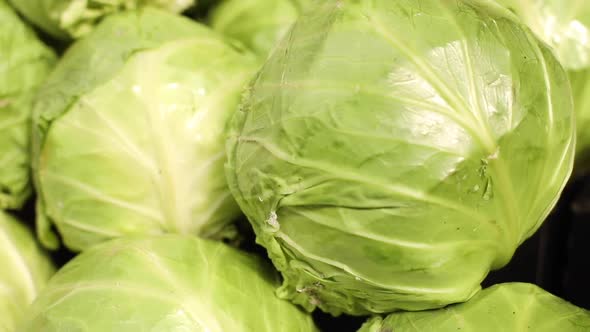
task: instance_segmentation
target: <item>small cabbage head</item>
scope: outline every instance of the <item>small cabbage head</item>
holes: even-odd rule
[[[308,10],[284,39],[249,88],[240,110],[235,114],[229,135],[227,177],[234,196],[254,227],[258,238],[285,279],[279,294],[311,310],[317,307],[336,315],[344,312],[355,315],[435,308],[467,300],[480,289],[480,283],[491,270],[505,266],[518,246],[536,231],[555,204],[571,172],[575,142],[571,92],[566,73],[549,50],[522,26],[511,12],[491,1],[403,0],[330,0]]]
[[[278,277],[272,267],[258,257],[237,250],[222,243],[180,235],[162,235],[164,236],[119,239],[96,246],[84,252],[70,262],[53,277],[44,292],[40,294],[29,313],[28,321],[20,332],[54,332],[69,331],[92,332],[117,331],[150,331],[157,332],[180,331],[237,332],[312,332],[316,331],[311,317],[292,304],[276,297],[273,291],[278,282]]]
[[[11,209],[20,208],[31,192],[30,169],[30,122],[33,96],[36,89],[46,77],[56,61],[56,57],[52,51],[38,40],[34,32],[23,22],[4,0],[0,0],[0,209]]]
[[[9,0],[12,4],[24,17],[47,33],[58,39],[67,40],[79,38],[89,33],[104,17],[117,12],[137,9],[142,7],[151,6],[176,13],[180,13],[194,4],[196,0]]]
[[[425,331],[448,332],[493,332],[504,331],[567,332],[581,332],[590,331],[590,312],[575,306],[547,292],[535,285],[522,283],[507,283],[493,286],[478,293],[468,302],[430,311],[394,313],[384,318],[376,317],[368,321],[358,332],[408,332]]]
[[[32,233],[16,219],[5,213],[0,211],[0,261],[2,265],[0,269],[0,332],[11,332],[18,331],[17,327],[27,318],[26,310],[36,297],[38,293],[46,284],[48,280],[54,272],[54,268],[50,260],[37,244]]]
[[[38,230],[44,245],[54,247],[58,244],[50,229],[53,222],[69,249],[79,250],[111,238],[131,234],[152,234],[166,232],[198,234],[207,237],[228,237],[226,226],[240,213],[227,187],[224,173],[226,121],[235,110],[243,87],[256,69],[254,57],[231,46],[210,29],[182,17],[154,9],[147,9],[110,16],[101,23],[94,32],[76,43],[65,55],[40,91],[35,104],[33,138],[35,179],[38,191]]]
[[[212,28],[241,43],[256,53],[262,60],[266,59],[271,51],[280,40],[288,31],[292,25],[300,15],[304,8],[312,0],[228,0],[223,2],[212,11],[210,19]]]
[[[516,12],[527,25],[545,42],[552,48],[561,64],[568,70],[573,92],[577,129],[576,164],[577,172],[587,172],[590,168],[590,1],[584,0],[497,0],[501,3]]]

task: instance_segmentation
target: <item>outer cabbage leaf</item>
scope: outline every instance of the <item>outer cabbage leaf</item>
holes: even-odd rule
[[[211,30],[187,19],[154,9],[109,16],[92,34],[76,43],[66,54],[39,93],[35,107],[33,140],[35,180],[38,191],[38,228],[43,243],[51,248],[57,246],[56,238],[50,231],[50,224],[54,223],[69,249],[79,250],[111,238],[131,234],[152,234],[166,232],[198,234],[207,237],[229,236],[226,227],[240,212],[227,187],[223,168],[226,121],[235,110],[243,87],[256,68],[252,57],[232,47]]]
[[[33,304],[28,322],[21,331],[77,331],[81,332],[126,331],[150,331],[257,332],[261,331],[292,332],[316,331],[310,316],[289,302],[278,299],[273,293],[279,279],[273,269],[259,258],[232,248],[222,243],[177,235],[167,235],[156,237],[119,239],[94,247],[75,258],[59,271]]]
[[[327,1],[305,13],[274,53],[251,86],[240,111],[235,114],[228,140],[228,182],[234,195],[285,281],[278,294],[312,310],[316,307],[333,314],[359,314],[428,309],[470,299],[490,270],[502,267],[510,260],[517,246],[536,231],[555,204],[572,170],[574,145],[574,123],[569,83],[566,74],[550,51],[522,26],[511,12],[493,2],[429,0],[420,1],[354,0],[346,1]]]
[[[261,59],[266,59],[271,51],[292,25],[310,0],[277,0],[273,1],[263,0],[228,0],[223,2],[212,11],[210,20],[212,28],[242,43],[247,47],[255,52]]]
[[[576,149],[576,173],[580,173],[587,172],[590,166],[590,66],[586,70],[572,71],[568,72],[572,88],[574,99],[574,107],[576,115],[576,130],[577,134]]]
[[[39,41],[32,30],[26,26],[4,0],[0,0],[0,209],[13,208],[20,208],[31,192],[30,169],[30,118],[32,107],[32,96],[36,88],[46,77],[55,60],[55,56],[53,52]]]
[[[377,317],[369,320],[358,332],[422,332],[426,331],[449,332],[495,332],[499,331],[572,332],[590,331],[590,312],[577,307],[555,296],[532,284],[516,283],[508,283],[493,286],[480,292],[466,303],[452,305],[442,309],[429,311],[396,313],[390,315],[385,318]]]
[[[570,70],[580,70],[590,67],[590,3],[585,0],[571,0],[567,1],[555,0],[496,0],[520,15],[523,22],[527,24],[540,39],[549,44],[564,67]]]
[[[0,211],[0,261],[2,265],[0,272],[0,332],[10,332],[17,331],[17,327],[25,318],[26,309],[53,273],[54,269],[50,259],[44,254],[36,243],[32,234],[27,228],[12,217]]]
[[[590,89],[590,2],[583,0],[571,0],[567,1],[555,0],[497,0],[518,14],[537,36],[551,46],[557,57],[564,67],[568,70],[574,94],[574,103],[576,115],[577,144],[576,149],[576,166],[579,172],[587,171],[590,165],[590,105],[588,101]]]
[[[194,4],[195,0],[81,0],[9,0],[20,13],[37,26],[54,37],[65,40],[70,39],[76,39],[87,34],[105,17],[111,14],[122,11],[135,9],[147,6],[152,6],[172,12],[179,13],[186,9]]]

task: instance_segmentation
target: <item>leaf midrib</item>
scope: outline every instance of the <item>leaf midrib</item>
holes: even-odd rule
[[[423,77],[433,86],[452,108],[459,110],[475,122],[472,126],[479,129],[480,135],[473,136],[479,143],[488,156],[494,155],[498,150],[498,145],[494,140],[486,121],[482,119],[483,113],[478,105],[478,115],[470,111],[468,106],[462,98],[453,91],[446,88],[442,80],[436,73],[431,71],[426,63],[422,62],[418,53],[397,40],[387,29],[380,20],[378,13],[372,13],[369,16],[377,33],[390,42],[392,46],[404,53],[410,62],[414,63],[417,69],[421,72]],[[505,207],[504,212],[505,216],[508,220],[505,224],[508,231],[514,236],[520,234],[520,222],[519,211],[516,207],[516,196],[504,161],[501,157],[494,160],[496,167],[496,173],[499,181],[498,186],[502,203]],[[470,78],[470,87],[469,91],[471,96],[476,96],[475,86],[472,80],[474,74],[472,65],[468,59],[467,74]],[[466,38],[465,31],[459,27],[453,16],[448,18],[461,35]],[[446,12],[447,16],[453,15],[444,4],[442,6]],[[468,47],[463,39],[463,52],[466,52]],[[517,243],[518,239],[511,239],[511,242]],[[477,96],[474,101],[479,105],[479,101]],[[469,54],[464,54],[464,57],[469,57]],[[514,232],[515,226],[519,231]]]

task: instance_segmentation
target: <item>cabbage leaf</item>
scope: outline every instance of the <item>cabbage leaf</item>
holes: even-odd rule
[[[243,87],[256,69],[252,56],[233,47],[210,29],[184,18],[152,8],[110,16],[92,34],[78,42],[67,52],[37,96],[34,114],[33,144],[35,180],[38,192],[38,228],[43,244],[55,248],[58,240],[50,231],[51,223],[56,226],[66,246],[74,250],[80,250],[111,238],[133,234],[154,234],[168,232],[201,235],[207,237],[233,237],[227,227],[240,212],[227,187],[223,168],[226,121],[235,110]]]
[[[345,313],[357,315],[391,312],[398,309],[423,310],[465,301],[476,293],[490,269],[497,269],[509,262],[516,248],[536,231],[553,208],[572,171],[575,141],[572,99],[567,75],[550,50],[523,26],[513,13],[491,1],[404,0],[333,1],[324,1],[306,12],[278,47],[249,88],[239,112],[233,118],[227,146],[228,159],[227,176],[231,191],[254,227],[259,242],[264,246],[285,280],[279,294],[311,310],[317,307],[335,315]]]
[[[34,303],[29,313],[29,319],[21,331],[26,332],[76,331],[81,332],[126,331],[150,331],[157,332],[180,331],[225,332],[312,332],[316,331],[311,317],[290,303],[279,299],[273,293],[278,281],[277,275],[267,263],[255,256],[241,252],[222,243],[179,235],[162,236],[118,239],[94,247],[80,254],[59,271]]]
[[[54,272],[54,268],[50,260],[36,243],[33,235],[28,229],[12,216],[0,211],[0,261],[2,265],[0,272],[0,332],[12,332],[17,331],[17,326],[27,318],[26,310],[36,297],[38,293],[46,284],[48,280]]]
[[[56,61],[54,53],[39,40],[32,30],[23,22],[4,0],[0,0],[0,209],[15,209],[20,208],[31,193],[30,166],[30,123],[32,108],[32,100],[36,89],[46,77]]]
[[[34,24],[49,34],[56,38],[64,40],[76,39],[82,37],[90,32],[104,17],[117,12],[137,9],[147,6],[151,6],[172,12],[179,13],[186,9],[194,4],[194,0],[81,0],[9,0],[16,9],[25,17]]]
[[[590,312],[575,306],[547,292],[535,285],[522,283],[508,283],[495,285],[482,291],[476,295],[468,302],[430,311],[394,313],[385,318],[377,317],[369,320],[358,332],[421,332],[425,331],[448,332],[493,332],[504,331],[567,332],[582,332],[590,330]]]

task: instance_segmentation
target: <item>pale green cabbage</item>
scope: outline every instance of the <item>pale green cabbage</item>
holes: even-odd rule
[[[39,93],[35,107],[33,140],[35,178],[38,191],[38,230],[44,245],[56,247],[56,238],[50,233],[50,223],[55,225],[67,247],[74,250],[80,250],[108,239],[131,234],[153,234],[167,232],[203,235],[207,237],[231,237],[227,227],[240,212],[227,187],[223,169],[226,121],[236,108],[243,86],[250,78],[256,68],[253,57],[233,47],[211,30],[185,18],[153,9],[110,16],[92,33],[75,44],[66,54]]]
[[[32,30],[23,22],[4,0],[0,0],[0,209],[13,208],[20,208],[31,192],[30,169],[30,119],[33,94],[40,83],[45,79],[55,62],[55,54],[39,40]]]
[[[43,30],[54,37],[66,40],[79,38],[89,33],[104,17],[117,12],[151,6],[172,12],[180,13],[194,4],[196,0],[9,0],[18,11],[30,21]]]
[[[154,237],[118,239],[92,248],[76,257],[58,272],[34,303],[29,313],[29,318],[21,332],[56,332],[73,331],[80,332],[133,331],[168,332],[172,331],[201,332],[312,332],[316,330],[310,317],[289,302],[278,299],[273,293],[279,279],[273,269],[259,258],[239,251],[221,243],[176,235]]]
[[[555,296],[532,284],[516,283],[508,283],[493,286],[480,292],[466,303],[452,305],[442,309],[429,311],[394,313],[385,318],[377,317],[369,320],[358,332],[424,332],[428,331],[439,332],[494,332],[507,331],[522,332],[526,331],[537,332],[583,332],[590,331],[590,312],[575,306]]]
[[[230,188],[285,281],[278,294],[312,310],[317,307],[333,314],[362,314],[435,308],[467,300],[480,289],[480,283],[491,269],[499,269],[510,260],[516,248],[539,228],[559,197],[572,169],[575,141],[571,91],[566,74],[549,49],[524,28],[511,12],[491,1],[404,0],[332,1],[310,8],[270,58],[249,89],[240,111],[235,115],[229,136],[227,176]]]
[[[282,37],[287,33],[291,26],[311,0],[227,0],[222,2],[211,12],[211,25],[213,29],[222,33],[229,37],[242,43],[247,47],[255,52],[262,59],[266,59],[271,51]]]
[[[590,2],[583,0],[496,0],[515,12],[531,29],[538,37],[549,45],[565,68],[571,70],[580,70],[590,67]]]
[[[552,48],[558,59],[568,71],[572,85],[576,118],[577,136],[576,159],[576,166],[580,172],[590,169],[590,35],[590,1],[584,0],[498,0],[503,4],[517,13],[528,26],[545,42]]]
[[[0,211],[0,332],[16,332],[19,324],[27,319],[27,309],[55,270],[48,257],[41,250],[30,231],[16,219]]]

